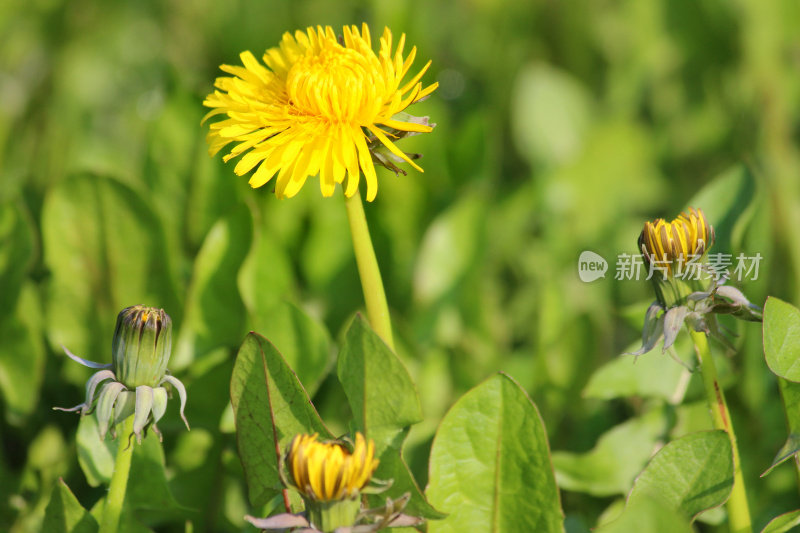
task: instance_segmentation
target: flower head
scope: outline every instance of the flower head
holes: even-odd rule
[[[360,30],[355,26],[345,26],[340,41],[331,27],[309,27],[305,32],[285,33],[279,46],[270,49],[262,56],[263,66],[249,50],[240,55],[243,66],[222,65],[221,69],[233,76],[217,78],[216,90],[205,99],[204,105],[213,109],[203,119],[222,114],[227,118],[211,124],[208,136],[209,150],[212,156],[230,143],[235,143],[224,161],[242,155],[233,172],[241,176],[255,169],[249,181],[253,188],[266,184],[277,174],[275,193],[279,198],[295,196],[308,177],[319,174],[322,196],[332,196],[336,183],[343,183],[346,175],[345,194],[349,197],[357,191],[360,171],[364,173],[367,184],[367,199],[371,201],[378,191],[373,158],[385,166],[390,165],[378,148],[387,149],[390,155],[422,171],[409,155],[401,151],[392,141],[411,134],[429,132],[433,127],[425,117],[419,118],[403,113],[407,107],[432,93],[439,84],[423,87],[420,81],[430,62],[403,84],[416,55],[416,48],[412,48],[404,60],[405,35],[401,35],[394,52],[392,32],[384,28],[378,52],[373,51],[369,29],[364,23]]]
[[[670,223],[660,218],[652,222],[647,221],[639,239],[639,245],[645,260],[649,265],[659,263],[665,268],[667,277],[684,274],[688,261],[700,259],[713,244],[715,236],[713,227],[709,224],[702,209],[690,208],[688,213],[682,213]]]
[[[374,456],[374,441],[367,442],[361,433],[357,433],[352,453],[338,442],[317,442],[317,435],[297,435],[293,440],[287,454],[288,469],[293,483],[305,497],[322,502],[357,498],[361,489],[368,483],[379,462]]]
[[[112,364],[100,364],[80,358],[64,347],[65,353],[72,359],[85,366],[99,370],[87,381],[85,402],[70,409],[55,408],[66,411],[79,411],[83,416],[95,410],[102,439],[111,425],[113,435],[113,426],[134,414],[133,431],[141,442],[141,432],[151,426],[158,435],[156,423],[165,415],[169,391],[162,385],[169,384],[177,390],[180,398],[180,414],[188,429],[188,422],[184,415],[186,392],[182,382],[167,373],[166,367],[171,353],[171,318],[161,309],[138,305],[126,308],[119,313],[112,343]]]
[[[374,456],[374,442],[357,433],[351,450],[339,441],[320,442],[316,433],[312,435],[297,434],[290,443],[285,459],[289,476],[288,480],[281,474],[284,485],[297,489],[304,500],[305,511],[297,514],[284,513],[264,518],[245,516],[246,520],[260,529],[271,531],[285,531],[291,528],[300,528],[304,531],[323,533],[343,531],[357,531],[369,533],[388,527],[412,527],[422,524],[423,519],[402,513],[410,498],[408,491],[397,499],[386,498],[384,506],[372,509],[362,509],[360,494],[375,494],[387,489],[392,483],[370,479],[379,462]],[[366,486],[371,481],[383,486]]]

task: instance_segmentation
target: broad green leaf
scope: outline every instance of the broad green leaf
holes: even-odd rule
[[[417,513],[428,518],[442,516],[428,504],[400,455],[409,426],[422,420],[422,412],[416,388],[402,362],[372,330],[361,315],[356,315],[347,332],[345,342],[339,355],[337,372],[354,416],[353,427],[375,441],[376,454],[381,462],[373,477],[386,480],[393,479],[393,485],[386,493],[369,497],[372,505],[380,505],[386,496],[398,497],[405,492],[411,492],[412,497],[407,508],[410,513]]]
[[[132,474],[129,480],[126,499],[126,504],[133,509],[144,509],[161,511],[181,508],[172,495],[166,476],[164,454],[162,445],[157,435],[149,430],[141,445],[132,440],[131,444],[135,446],[132,458],[131,469]]]
[[[19,202],[6,202],[0,206],[0,325],[6,316],[16,307],[16,301],[23,283],[24,278],[31,267],[36,244],[35,239],[34,224],[23,203]]]
[[[135,509],[165,510],[181,508],[172,495],[166,476],[163,449],[158,437],[152,430],[148,432],[141,445],[132,439],[130,444],[134,447],[132,459],[132,473],[128,486],[127,505]],[[79,463],[90,485],[96,486],[109,483],[113,472],[115,458],[121,441],[107,435],[105,440],[101,442],[97,426],[96,417],[92,415],[82,416],[78,426],[77,439],[78,457]]]
[[[768,297],[764,307],[763,320],[763,332],[764,352],[767,364],[772,372],[785,379],[795,382],[800,382],[800,310],[791,305],[775,297]]]
[[[310,396],[314,394],[323,378],[332,366],[329,335],[323,325],[310,317],[301,309],[289,302],[278,302],[268,308],[261,308],[258,313],[252,315],[253,329],[268,339],[276,347],[288,364],[295,372]]]
[[[583,391],[583,397],[609,400],[614,398],[636,396],[661,398],[665,400],[672,400],[687,370],[668,355],[656,351],[637,358],[626,356],[618,357],[605,364],[595,371]]]
[[[761,533],[785,533],[790,531],[799,526],[800,526],[800,510],[796,510],[794,511],[788,512],[778,516],[770,521],[761,531]]]
[[[270,229],[256,223],[254,227],[253,245],[239,272],[238,284],[242,299],[249,313],[254,317],[260,316],[263,311],[269,309],[282,302],[293,294],[294,284],[294,277],[290,255],[281,242]]]
[[[93,487],[109,483],[113,472],[117,442],[109,438],[101,441],[96,416],[90,415],[80,417],[76,438],[78,461],[83,472],[89,484]]]
[[[304,277],[312,287],[324,287],[332,283],[345,266],[353,262],[353,253],[346,209],[343,195],[336,195],[332,198],[327,198],[322,201],[318,198],[308,198],[310,209],[308,224],[308,233],[302,248],[300,258],[300,267]],[[308,190],[315,196],[319,195],[319,190]]]
[[[576,155],[581,148],[591,119],[591,100],[589,92],[583,87],[578,79],[574,78],[568,73],[543,64],[527,64],[520,70],[514,85],[512,104],[512,124],[515,134],[513,138],[516,142],[519,153],[531,163],[543,163],[551,165],[565,162]]]
[[[789,431],[789,435],[783,447],[779,450],[768,469],[762,475],[762,477],[768,474],[776,467],[788,459],[796,455],[800,450],[800,383],[797,383],[783,379],[779,377],[778,381]]]
[[[693,433],[669,443],[657,453],[637,479],[628,499],[629,506],[644,496],[655,498],[692,520],[702,511],[721,505],[727,500],[733,485],[733,459],[730,441],[726,433],[721,430]]]
[[[36,410],[40,389],[44,378],[46,353],[43,338],[43,319],[39,293],[33,284],[25,283],[22,287],[13,309],[15,312],[0,319],[0,393],[4,401],[6,418],[12,425],[22,425],[27,417]]]
[[[235,415],[239,452],[249,490],[249,498],[253,506],[263,505],[283,488],[279,475],[279,455],[283,454],[292,438],[299,433],[319,433],[322,439],[333,438],[319,417],[302,385],[277,349],[263,337],[251,332],[245,339],[238,352],[231,379],[231,400]]]
[[[635,501],[628,504],[620,517],[613,521],[603,525],[594,530],[598,533],[692,533],[693,530],[688,520],[658,498],[647,495],[639,498]]]
[[[733,253],[739,249],[741,244],[742,234],[754,211],[755,207],[753,201],[756,196],[756,187],[753,177],[747,168],[742,165],[738,165],[718,175],[695,195],[688,204],[689,207],[701,208],[714,228],[716,239],[712,252]]]
[[[59,479],[53,490],[50,501],[46,508],[42,531],[57,533],[96,533],[99,528],[98,523],[80,503],[63,480]]]
[[[485,199],[474,193],[461,199],[441,215],[428,227],[419,250],[418,257],[414,270],[414,297],[421,305],[430,305],[443,297],[461,281],[474,263],[480,241],[479,236],[485,224]]]
[[[167,253],[161,229],[152,211],[132,189],[112,179],[88,174],[81,174],[61,182],[49,191],[43,206],[42,225],[45,263],[51,274],[47,289],[47,334],[53,348],[59,351],[62,344],[78,355],[101,362],[110,361],[110,344],[116,317],[120,310],[130,305],[141,304],[162,307],[175,318],[180,314],[167,271]]]
[[[234,346],[238,344],[245,332],[245,309],[237,287],[237,274],[250,249],[252,237],[252,219],[249,209],[244,205],[225,218],[220,220],[211,228],[195,260],[191,283],[188,293],[186,315],[180,330],[170,369],[177,370],[188,366],[194,359],[222,346]]]
[[[593,449],[583,454],[560,451],[553,452],[553,460],[560,489],[587,493],[597,496],[606,496],[626,493],[632,485],[633,481],[649,459],[656,445],[664,436],[668,428],[668,419],[666,413],[659,409],[654,409],[641,416],[627,421],[609,430],[601,436]]]
[[[337,373],[352,410],[356,429],[375,441],[377,455],[381,454],[387,446],[393,446],[398,449],[401,444],[392,442],[403,429],[422,420],[422,412],[416,388],[404,365],[372,329],[361,315],[356,315],[347,331],[346,338],[339,355]]]
[[[507,375],[500,373],[490,378],[470,391],[457,401],[441,422],[431,449],[429,484],[426,493],[434,506],[449,514],[446,519],[428,523],[429,533],[475,531],[518,531],[557,532],[564,531],[564,518],[552,468],[546,432],[537,408],[523,390]]]

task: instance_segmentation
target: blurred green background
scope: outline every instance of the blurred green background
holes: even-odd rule
[[[189,511],[142,515],[157,530],[178,531],[191,519],[197,531],[240,531],[249,508],[227,403],[232,359],[247,330],[268,336],[295,366],[333,432],[344,433],[349,414],[339,385],[329,373],[343,328],[363,305],[342,198],[322,199],[314,179],[292,200],[278,201],[267,187],[254,191],[226,165],[206,153],[202,103],[223,63],[238,64],[241,50],[259,55],[285,32],[313,25],[369,24],[375,35],[386,25],[418,47],[418,65],[434,60],[424,81],[441,83],[433,97],[411,110],[439,124],[433,133],[405,140],[402,149],[424,153],[424,172],[398,177],[379,169],[379,197],[366,210],[388,294],[400,354],[417,381],[427,420],[411,431],[406,457],[424,488],[428,451],[437,423],[458,396],[499,369],[506,371],[527,389],[543,414],[553,450],[583,455],[609,429],[658,410],[670,424],[648,432],[648,446],[705,422],[701,395],[689,393],[698,417],[647,390],[584,392],[592,373],[638,343],[644,307],[653,299],[649,282],[613,280],[617,253],[634,253],[642,223],[658,216],[673,218],[704,187],[702,206],[719,232],[715,251],[763,255],[758,279],[742,288],[759,305],[769,293],[800,304],[800,156],[797,149],[800,102],[800,3],[756,0],[398,1],[172,1],[5,0],[0,9],[0,530],[38,531],[54,484],[62,476],[87,509],[103,494],[80,471],[75,441],[79,418],[50,409],[80,403],[89,372],[63,357],[61,345],[91,360],[109,361],[115,313],[133,303],[164,307],[177,326],[171,368],[188,386],[191,433],[183,432],[174,405],[161,425],[171,491]],[[777,387],[762,358],[759,325],[738,326],[737,353],[726,360],[732,405],[756,524],[796,507],[797,478],[789,465],[760,480],[786,433]],[[586,531],[627,489],[640,464],[616,487],[560,479],[568,532]],[[607,278],[585,285],[577,276],[577,258],[582,250],[592,250],[609,259]],[[609,469],[628,458],[613,448],[601,457]],[[657,351],[644,357],[668,360]]]

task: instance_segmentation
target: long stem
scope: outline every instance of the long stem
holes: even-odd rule
[[[134,416],[131,415],[119,425],[118,437],[119,441],[114,470],[104,508],[100,533],[114,533],[118,531],[120,518],[125,498],[133,451],[133,444],[130,438],[133,431]]]
[[[367,315],[371,326],[390,348],[394,351],[393,337],[387,301],[380,272],[370,236],[361,198],[358,192],[345,200],[355,255],[367,310]]]
[[[726,400],[723,391],[718,382],[716,367],[711,354],[705,333],[690,330],[700,364],[703,383],[712,416],[714,427],[726,431],[730,439],[733,453],[734,481],[731,494],[726,506],[728,514],[731,533],[752,533],[752,526],[736,438]]]

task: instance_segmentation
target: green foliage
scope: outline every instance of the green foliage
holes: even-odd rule
[[[669,443],[655,455],[637,479],[628,497],[628,505],[634,504],[639,498],[645,497],[656,498],[691,521],[701,512],[720,505],[727,499],[733,484],[733,463],[730,439],[722,430],[709,432],[700,432],[688,435]]]
[[[800,510],[795,510],[781,515],[770,521],[761,531],[761,533],[785,533],[800,525]]]
[[[431,451],[430,475],[431,481],[426,492],[433,505],[450,514],[446,519],[431,522],[428,527],[431,532],[451,532],[475,529],[483,531],[564,531],[563,514],[550,460],[550,452],[545,429],[537,409],[525,392],[506,374],[498,374],[467,393],[455,404],[442,421]]]
[[[625,531],[686,532],[691,526],[664,497],[632,498],[618,521],[609,510],[609,497],[625,494],[658,448],[711,427],[691,346],[681,332],[673,358],[655,351],[637,359],[618,356],[639,342],[644,308],[654,298],[648,281],[613,278],[619,253],[638,254],[636,240],[645,219],[673,216],[688,205],[702,207],[717,231],[713,253],[763,255],[758,280],[729,280],[759,306],[769,293],[762,339],[758,326],[721,318],[735,350],[711,343],[737,431],[754,524],[777,532],[796,521],[796,466],[800,417],[795,306],[800,302],[800,152],[796,142],[800,112],[795,56],[799,9],[794,2],[587,1],[564,3],[491,0],[440,2],[353,1],[108,3],[86,0],[9,0],[0,4],[0,529],[18,533],[58,530],[99,517],[117,442],[99,442],[93,421],[49,410],[81,402],[88,372],[66,359],[60,344],[88,359],[109,362],[114,318],[121,308],[139,303],[165,308],[176,324],[171,371],[188,385],[188,434],[172,404],[160,425],[165,442],[137,446],[131,493],[143,507],[168,506],[168,512],[127,508],[122,517],[130,531],[216,531],[242,531],[244,514],[264,515],[282,507],[277,459],[294,433],[319,431],[326,438],[365,429],[381,446],[379,478],[394,480],[391,496],[412,492],[410,509],[430,517],[449,514],[427,528],[475,529],[443,502],[449,491],[428,462],[453,453],[442,436],[459,430],[452,418],[478,390],[503,391],[525,415],[513,429],[539,435],[539,412],[548,432],[524,450],[506,447],[515,460],[551,447],[562,504],[551,486],[522,483],[521,494],[547,489],[546,508],[573,530]],[[424,174],[379,172],[380,193],[365,209],[389,300],[398,353],[389,353],[356,314],[364,308],[341,195],[321,199],[315,177],[293,200],[277,201],[269,187],[252,191],[232,165],[207,155],[202,103],[223,63],[234,65],[243,49],[259,55],[288,31],[318,24],[337,26],[368,21],[375,38],[385,24],[433,64],[423,80],[441,85],[417,110],[438,124],[433,134],[403,139],[402,149],[423,154]],[[606,278],[584,285],[575,271],[582,250],[596,251],[610,263]],[[549,478],[549,458],[542,470],[529,465],[531,479]],[[155,479],[137,487],[136,467],[150,472]],[[697,530],[725,533],[726,523],[704,524]],[[491,455],[495,442],[474,449],[474,456]],[[451,491],[488,489],[478,482]]]
[[[236,423],[238,448],[248,485],[251,504],[260,507],[282,489],[279,471],[282,461],[280,455],[297,433],[319,433],[324,439],[333,437],[323,424],[297,377],[274,346],[260,335],[250,332],[239,350],[231,379],[231,397]]]
[[[767,364],[772,372],[784,379],[795,382],[800,382],[800,310],[777,298],[771,297],[765,302],[763,327],[764,339],[764,352]]]
[[[634,479],[649,459],[654,448],[666,433],[666,420],[662,411],[657,409],[638,417],[627,421],[614,427],[601,436],[593,449],[582,454],[559,451],[553,453],[553,463],[556,469],[559,486],[564,489],[584,492],[599,496],[627,493]]]
[[[99,527],[97,521],[81,505],[67,485],[60,479],[54,490],[46,510],[43,525],[43,531],[51,531],[55,533],[96,533]]]

